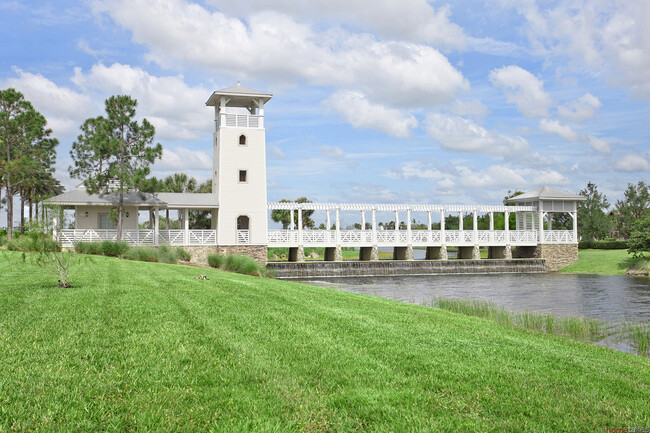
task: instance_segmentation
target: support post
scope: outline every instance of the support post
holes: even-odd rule
[[[489,212],[489,229],[490,233],[489,234],[489,238],[490,242],[493,242],[494,240],[494,214],[493,212]]]
[[[395,210],[395,226],[394,228],[396,236],[396,242],[400,241],[399,240],[399,211],[397,210]]]
[[[578,242],[577,225],[577,212],[573,212],[571,213],[572,219],[572,224],[573,238],[573,242]]]
[[[407,245],[412,248],[412,241],[411,222],[411,209],[407,209]]]
[[[54,241],[58,241],[58,220],[55,216],[52,220],[53,239]]]
[[[372,243],[373,247],[377,247],[377,236],[376,215],[376,209],[373,208],[372,211],[372,223],[371,221],[372,227],[371,226],[372,231]]]
[[[540,210],[538,213],[539,229],[538,227],[539,237],[538,242],[539,244],[544,243],[544,212]]]
[[[184,243],[185,245],[189,245],[190,241],[189,230],[189,209],[185,208],[183,211],[184,229]]]
[[[294,218],[294,210],[296,210],[292,208],[290,211],[290,229],[293,230],[295,229]]]
[[[477,210],[473,210],[473,241],[476,246],[478,243],[478,214]]]
[[[505,211],[504,216],[504,226],[505,232],[506,244],[509,248],[510,244],[509,227],[509,225],[510,211]]]
[[[298,245],[299,247],[303,246],[303,214],[302,207],[298,207]]]
[[[441,209],[440,213],[441,217],[440,228],[440,238],[441,244],[442,246],[446,246],[445,222],[445,211]]]
[[[365,230],[366,228],[365,211],[366,210],[362,210],[361,213],[361,230]]]
[[[336,245],[337,249],[340,249],[341,244],[341,240],[340,219],[340,210],[338,207],[335,212],[336,236]]]
[[[160,221],[159,214],[159,208],[155,208],[154,221],[154,245],[159,245],[159,225]]]
[[[463,232],[462,231],[464,230],[463,224],[465,223],[463,221],[464,215],[462,211],[459,211],[459,231]],[[461,232],[461,241],[463,240],[463,234]]]

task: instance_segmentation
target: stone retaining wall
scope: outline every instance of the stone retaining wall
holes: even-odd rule
[[[268,251],[266,245],[221,245],[216,247],[218,253],[224,255],[229,255],[233,254],[240,255],[245,255],[249,256],[253,258],[259,263],[264,266],[266,266],[268,259]]]
[[[267,264],[269,268],[275,269],[278,278],[334,277],[353,276],[424,275],[447,274],[472,274],[545,272],[545,260],[535,259],[490,260],[421,260],[401,261],[391,260],[375,261],[315,262],[271,262]]]
[[[545,259],[546,263],[546,269],[549,271],[557,271],[573,263],[578,260],[578,244],[540,244],[535,248],[534,257],[536,258]]]

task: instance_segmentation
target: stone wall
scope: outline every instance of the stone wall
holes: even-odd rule
[[[188,252],[191,256],[191,263],[201,264],[203,265],[207,264],[207,259],[208,255],[215,254],[217,253],[217,246],[183,246],[182,248]]]
[[[535,249],[534,257],[545,259],[547,271],[557,271],[573,263],[578,260],[578,244],[539,244]]]
[[[264,266],[266,266],[268,259],[268,253],[266,245],[221,245],[216,247],[218,253],[224,255],[229,255],[233,254],[240,255],[246,255],[251,257],[259,263]]]
[[[278,278],[336,277],[351,276],[375,276],[408,275],[464,274],[515,273],[545,272],[544,260],[536,259],[517,259],[513,260],[421,260],[399,261],[388,260],[376,261],[357,261],[323,262],[319,261],[307,262],[271,262],[268,266],[276,271]]]

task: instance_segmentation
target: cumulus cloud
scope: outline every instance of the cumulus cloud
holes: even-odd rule
[[[455,116],[451,116],[437,113],[431,113],[426,118],[424,126],[428,135],[437,140],[441,147],[452,150],[463,152],[482,153],[503,156],[512,156],[526,154],[529,148],[528,143],[524,138],[506,136],[494,131],[487,130],[471,120]]]
[[[88,92],[100,92],[104,94],[129,94],[138,100],[138,113],[152,122],[156,128],[156,138],[164,140],[190,140],[197,139],[212,129],[210,110],[205,107],[205,102],[212,91],[202,87],[191,87],[186,84],[182,76],[155,76],[138,67],[116,63],[109,66],[99,63],[93,66],[86,74],[79,68],[75,68],[72,80],[76,85]]]
[[[343,150],[337,146],[331,145],[324,145],[320,147],[320,154],[323,156],[330,158],[342,158],[346,155],[345,154]]]
[[[94,1],[96,10],[110,15],[114,21],[132,32],[134,40],[150,48],[148,58],[166,67],[188,64],[212,71],[247,78],[260,78],[294,86],[298,82],[360,90],[375,101],[408,107],[426,106],[443,103],[452,99],[459,90],[468,89],[469,84],[459,71],[453,67],[445,56],[431,46],[409,42],[395,41],[384,42],[367,33],[355,33],[339,28],[316,31],[284,14],[272,11],[260,11],[244,20],[232,17],[218,11],[211,11],[200,5],[182,0],[170,0],[164,3],[153,0],[134,1],[122,0]]]
[[[462,116],[484,116],[488,114],[489,110],[483,103],[478,100],[455,100],[451,107],[451,111],[455,114]]]
[[[163,149],[163,154],[161,159],[155,163],[154,168],[163,171],[201,170],[212,170],[212,158],[206,153],[202,151],[189,149],[182,147],[178,147],[173,150],[166,148]]]
[[[609,143],[606,141],[602,139],[593,136],[589,136],[588,138],[588,142],[591,147],[595,150],[600,153],[610,153],[611,149]]]
[[[442,172],[430,164],[420,161],[409,161],[411,162],[406,162],[388,172],[386,176],[390,178],[416,180],[424,179],[425,180],[431,180],[440,179],[445,176]]]
[[[580,141],[580,135],[576,132],[569,126],[565,124],[562,124],[556,120],[542,119],[539,123],[539,128],[543,131],[549,134],[554,134],[559,136],[563,138],[568,141],[575,142]]]
[[[520,112],[527,117],[546,116],[552,103],[550,96],[543,90],[543,81],[521,67],[515,65],[511,65],[490,71],[489,78],[492,84],[504,92],[507,102],[515,104]]]
[[[558,107],[558,115],[561,117],[572,121],[581,122],[594,118],[602,104],[598,98],[588,93],[587,93],[576,100]]]
[[[247,15],[249,11],[271,10],[297,18],[323,22],[334,19],[351,27],[374,32],[383,38],[408,40],[414,42],[423,42],[438,46],[464,48],[467,38],[461,27],[450,21],[450,12],[448,7],[435,8],[425,0],[405,0],[398,2],[367,0],[359,0],[352,2],[345,0],[313,0],[306,2],[299,0],[287,0],[280,2],[271,2],[263,0],[240,0],[235,2],[227,0],[209,0],[208,2],[223,11],[241,16]]]
[[[48,126],[53,129],[53,135],[59,138],[75,136],[79,125],[87,118],[92,116],[94,111],[94,105],[91,97],[59,85],[39,74],[34,74],[15,68],[17,77],[10,78],[1,83],[2,88],[12,87],[23,93],[26,99],[33,103],[35,108],[45,116],[48,122]]]
[[[279,146],[272,144],[268,143],[270,144],[267,144],[267,154],[273,159],[285,159],[286,155]]]
[[[528,38],[534,53],[550,57],[564,56],[581,69],[587,66],[606,73],[611,82],[628,89],[638,96],[646,98],[650,96],[650,29],[647,24],[650,20],[650,3],[646,1],[588,0],[562,0],[550,3],[531,1],[501,0],[501,4],[515,8],[526,20],[527,24],[523,30]]]
[[[615,168],[620,171],[631,172],[646,171],[650,171],[650,162],[646,158],[641,155],[635,154],[628,154],[619,159],[615,164]]]
[[[339,113],[345,121],[349,123],[356,128],[364,128],[373,129],[397,137],[407,137],[411,134],[411,129],[417,127],[418,123],[417,119],[412,115],[406,115],[397,109],[389,108],[383,105],[370,103],[363,93],[351,91],[339,91],[330,96],[324,103],[326,107]]]

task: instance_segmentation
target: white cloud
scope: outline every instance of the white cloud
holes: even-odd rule
[[[357,0],[353,2],[346,0],[311,0],[307,2],[300,0],[284,0],[280,2],[271,2],[263,0],[212,0],[207,3],[215,5],[219,10],[247,17],[249,11],[271,10],[298,18],[327,23],[332,18],[350,27],[370,31],[384,38],[409,40],[415,42],[423,42],[438,46],[463,48],[467,39],[461,27],[451,22],[449,18],[450,12],[448,7],[435,8],[425,0],[403,0],[399,2],[368,0]]]
[[[93,115],[94,107],[92,99],[87,95],[76,92],[68,88],[59,86],[47,78],[39,74],[34,74],[15,68],[14,70],[18,76],[14,78],[10,78],[1,83],[2,88],[12,87],[24,94],[25,98],[31,102],[37,110],[45,116],[48,122],[48,126],[53,129],[53,135],[58,138],[75,136],[79,126],[85,119]]]
[[[588,139],[589,144],[592,148],[598,152],[603,153],[610,153],[611,149],[609,143],[606,141],[602,139],[593,136],[589,136]]]
[[[362,93],[351,91],[339,91],[330,96],[327,100],[324,101],[325,106],[341,114],[344,120],[356,128],[365,128],[374,129],[392,136],[399,137],[407,137],[411,134],[411,129],[417,127],[418,123],[417,119],[412,115],[405,115],[397,109],[389,108],[379,104],[370,103]]]
[[[575,142],[580,141],[580,135],[576,132],[569,126],[565,124],[561,124],[559,121],[546,119],[542,119],[539,123],[539,128],[543,131],[549,134],[554,134],[559,136],[563,138],[568,141]]]
[[[267,144],[267,154],[271,156],[271,158],[276,159],[285,159],[286,155],[279,146],[272,144],[268,143],[270,144]]]
[[[323,156],[330,158],[342,158],[346,155],[345,154],[343,150],[337,146],[331,145],[324,145],[320,147],[320,154]]]
[[[630,172],[645,171],[650,171],[650,163],[647,159],[642,156],[638,154],[627,154],[615,163],[615,168],[620,171]]]
[[[489,131],[470,120],[459,117],[435,113],[430,113],[426,119],[424,125],[428,135],[437,140],[441,147],[452,150],[464,152],[481,153],[504,156],[514,156],[528,153],[528,142],[522,137],[511,137],[503,135],[495,131]]]
[[[502,90],[506,97],[507,102],[515,104],[520,112],[527,117],[546,116],[552,101],[550,97],[544,90],[542,81],[529,72],[516,65],[510,65],[491,71],[489,77],[492,84]]]
[[[478,100],[468,100],[464,101],[460,100],[455,100],[451,107],[451,111],[455,114],[462,116],[484,116],[488,114],[489,110],[483,103]]]
[[[385,175],[390,178],[400,179],[419,180],[421,179],[428,180],[440,179],[445,176],[441,171],[429,164],[418,161],[409,161],[402,164]]]
[[[316,31],[286,15],[275,12],[262,11],[248,17],[246,21],[228,16],[221,12],[211,12],[200,5],[181,0],[157,1],[99,0],[94,2],[96,10],[110,15],[113,20],[133,33],[133,39],[149,48],[148,58],[168,68],[177,64],[189,65],[246,79],[257,78],[293,86],[302,81],[314,85],[321,85],[360,90],[374,101],[407,107],[430,106],[451,100],[459,90],[469,89],[469,85],[460,72],[451,65],[446,57],[437,50],[427,45],[394,41],[383,42],[366,33],[355,33],[339,28]]]
[[[558,107],[558,114],[559,116],[572,121],[581,122],[593,118],[597,113],[602,104],[598,98],[589,93],[587,93],[576,100]]]
[[[528,183],[521,175],[514,170],[508,167],[498,165],[490,166],[483,170],[479,170],[465,166],[460,166],[456,167],[458,174],[457,181],[460,185],[465,187],[480,188],[505,187],[512,187],[516,185],[524,185]]]
[[[97,92],[108,95],[117,93],[130,95],[138,100],[138,114],[146,118],[153,123],[156,128],[156,138],[163,140],[191,140],[200,138],[213,128],[210,110],[205,107],[205,101],[212,92],[202,87],[191,87],[186,84],[182,76],[169,76],[157,77],[138,67],[116,63],[109,66],[99,63],[93,66],[89,72],[83,73],[81,68],[76,68],[72,80],[76,85],[88,92]]]
[[[178,147],[173,150],[166,148],[163,149],[163,154],[161,159],[154,164],[155,169],[166,171],[199,170],[211,170],[213,161],[211,156],[202,151],[188,149],[183,147]]]

